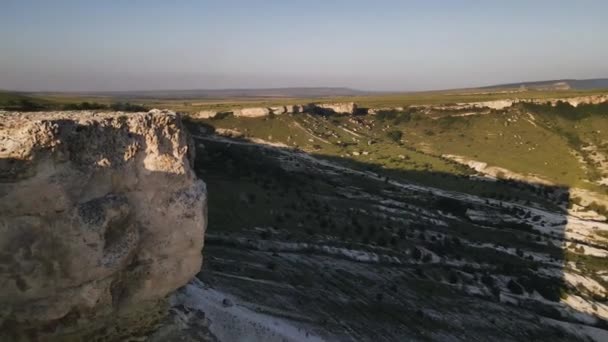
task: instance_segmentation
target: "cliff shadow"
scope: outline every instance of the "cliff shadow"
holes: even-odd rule
[[[572,332],[548,323],[554,320],[606,329],[604,310],[605,294],[591,286],[573,281],[573,277],[582,276],[603,285],[598,273],[605,267],[605,258],[584,252],[590,250],[606,250],[606,244],[579,236],[607,228],[605,223],[572,218],[568,213],[571,197],[567,187],[517,181],[458,175],[427,170],[388,169],[374,163],[319,154],[308,155],[292,149],[255,144],[247,141],[196,135],[197,147],[196,171],[207,183],[210,194],[206,262],[200,277],[254,302],[274,307],[295,307],[337,335],[353,330],[357,338],[385,340],[424,335],[421,331],[451,333],[459,332],[472,337],[483,331],[498,338],[539,338],[572,339]],[[248,281],[235,281],[233,277],[243,277],[293,286],[295,291],[270,286],[276,295],[268,299]],[[444,318],[433,316],[434,309],[460,318],[465,332]],[[242,262],[258,258],[257,266]],[[424,328],[431,320],[436,326]],[[326,276],[315,273],[320,268]],[[357,328],[362,323],[367,331]]]

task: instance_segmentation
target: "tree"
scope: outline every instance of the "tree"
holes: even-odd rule
[[[412,251],[411,255],[414,260],[420,260],[422,256],[422,252],[417,248],[414,248]]]
[[[448,279],[449,283],[451,284],[455,284],[457,283],[459,279],[458,275],[454,272],[450,272]]]
[[[523,290],[522,286],[517,283],[511,279],[508,283],[507,286],[507,288],[513,293],[519,295],[523,294]]]
[[[387,132],[387,137],[391,140],[397,143],[399,143],[402,138],[403,134],[401,131],[397,130],[394,130]]]

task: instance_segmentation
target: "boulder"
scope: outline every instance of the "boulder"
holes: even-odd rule
[[[192,168],[194,150],[178,114],[154,110],[147,113],[113,113],[67,112],[29,113],[0,112],[0,289],[0,341],[42,340],[80,341],[95,337],[96,341],[127,340],[135,330],[144,331],[163,315],[165,296],[188,282],[200,271],[207,217],[205,184],[197,178]]]
[[[591,95],[589,96],[584,96],[567,98],[559,99],[553,99],[549,101],[553,104],[551,105],[556,105],[558,101],[566,102],[575,107],[581,104],[599,104],[608,101],[608,95]]]
[[[232,110],[235,117],[262,117],[267,116],[270,114],[270,110],[268,108],[260,107],[253,107],[249,108],[245,108]]]

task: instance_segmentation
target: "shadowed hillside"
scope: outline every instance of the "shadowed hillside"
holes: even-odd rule
[[[205,252],[207,263],[199,277],[211,286],[237,296],[246,305],[262,312],[293,320],[316,335],[338,340],[457,340],[486,339],[509,340],[535,339],[568,340],[584,338],[576,335],[605,328],[605,285],[602,276],[607,245],[602,237],[608,226],[604,223],[580,220],[569,215],[570,192],[568,187],[521,181],[494,181],[463,174],[425,170],[411,170],[320,153],[307,154],[294,149],[225,138],[208,134],[215,129],[207,124],[191,123],[190,128],[197,144],[197,172],[206,179],[211,195],[209,205],[210,222]],[[597,234],[597,242],[582,241],[580,236]]]

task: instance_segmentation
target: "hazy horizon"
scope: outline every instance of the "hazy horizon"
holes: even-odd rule
[[[182,1],[175,3],[156,1],[111,1],[97,2],[75,1],[21,1],[7,0],[0,15],[0,41],[3,47],[0,57],[0,89],[24,91],[78,91],[83,92],[200,89],[224,89],[306,87],[343,87],[372,91],[418,91],[486,86],[496,84],[561,79],[588,79],[608,76],[608,46],[601,44],[608,30],[608,23],[603,16],[608,10],[608,3],[601,1],[549,1],[494,3],[470,0],[446,3],[439,1],[317,1],[299,2],[273,1]]]
[[[368,89],[337,85],[335,86],[326,86],[322,85],[316,86],[300,86],[296,85],[273,87],[256,86],[246,87],[200,88],[202,87],[192,88],[185,88],[181,87],[173,88],[168,88],[138,89],[140,88],[125,89],[73,90],[56,90],[34,89],[27,90],[19,89],[0,88],[0,91],[31,93],[43,93],[88,94],[118,93],[157,92],[173,92],[196,91],[227,91],[250,90],[277,90],[300,89],[346,89],[354,91],[374,93],[407,93],[444,91],[464,89],[479,89],[511,84],[527,84],[549,82],[556,82],[570,80],[580,81],[597,80],[608,80],[608,77],[598,77],[596,78],[576,79],[570,78],[535,80],[525,80],[519,81],[472,85],[464,87],[446,88],[420,89],[413,90],[403,89]]]

